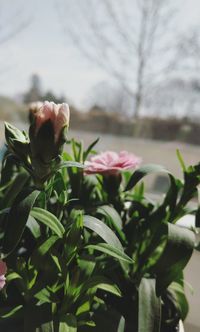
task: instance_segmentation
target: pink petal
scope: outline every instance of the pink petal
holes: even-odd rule
[[[58,114],[57,112],[56,118],[54,123],[55,135],[55,141],[57,141],[59,137],[61,131],[63,127],[68,126],[69,124],[69,116],[70,118],[69,106],[66,104],[64,103],[59,105]]]
[[[133,154],[129,153],[126,151],[122,151],[118,154],[115,152],[111,151],[108,151],[101,153],[98,155],[92,157],[90,161],[85,162],[86,167],[85,172],[87,174],[93,174],[97,173],[104,174],[116,174],[120,171],[121,171],[137,167],[140,163],[141,161],[142,160]]]
[[[6,274],[7,270],[7,266],[5,262],[1,260],[0,261],[0,277],[5,274]]]
[[[0,279],[0,290],[3,289],[6,283],[6,278],[3,276],[1,276]]]

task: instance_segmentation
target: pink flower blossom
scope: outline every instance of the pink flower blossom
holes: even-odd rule
[[[69,118],[70,116],[69,107],[66,103],[60,104],[56,104],[52,102],[45,101],[42,105],[39,103],[34,105],[37,107],[38,106],[37,110],[34,109],[33,115],[34,115],[36,123],[36,129],[35,133],[37,136],[37,133],[42,125],[49,120],[52,122],[54,128],[55,138],[55,142],[57,142],[60,136],[61,131],[64,127],[69,125]]]
[[[0,290],[3,289],[3,288],[5,285],[6,280],[5,275],[7,271],[7,268],[6,263],[1,260],[0,261]]]
[[[127,170],[130,169],[135,168],[141,163],[141,159],[133,154],[126,151],[122,151],[118,153],[111,151],[108,151],[101,153],[98,155],[92,157],[90,161],[86,161],[85,166],[86,164],[85,173],[88,174],[93,174],[97,173],[107,175],[113,174],[117,174],[121,171]]]

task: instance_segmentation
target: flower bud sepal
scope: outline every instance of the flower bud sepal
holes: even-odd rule
[[[5,133],[6,141],[8,148],[8,149],[18,160],[24,164],[25,168],[29,168],[30,166],[30,162],[29,158],[30,152],[30,141],[28,135],[23,130],[23,132],[12,125],[6,122],[5,125]]]
[[[65,126],[62,130],[59,137],[57,142],[55,142],[54,130],[52,122],[48,119],[40,128],[36,135],[34,125],[34,124],[30,126],[29,134],[30,138],[31,156],[31,161],[35,177],[40,179],[44,182],[52,172],[52,169],[60,163],[60,159],[59,156],[62,152],[64,144],[66,140],[66,131]]]

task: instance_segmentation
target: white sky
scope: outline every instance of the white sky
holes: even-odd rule
[[[26,1],[22,0],[0,0],[0,25],[0,33],[3,29],[1,21],[1,11],[3,16],[9,17],[9,8],[13,7],[14,2],[16,7],[23,4],[23,12],[31,21],[30,25],[14,38],[3,44],[0,44],[0,94],[13,96],[21,93],[27,90],[31,74],[38,73],[41,77],[44,90],[51,89],[58,94],[63,94],[68,96],[79,103],[92,86],[99,81],[106,79],[106,74],[102,71],[89,63],[81,56],[79,52],[74,50],[71,46],[66,43],[55,7],[55,0],[30,0]],[[182,2],[182,6],[178,15],[177,26],[177,30],[186,30],[193,25],[199,25],[200,30],[200,0],[173,0]],[[9,25],[13,23],[9,21]]]

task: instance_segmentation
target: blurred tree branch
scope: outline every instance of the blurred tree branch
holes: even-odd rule
[[[33,16],[26,12],[28,7],[28,12],[31,6],[27,7],[27,3],[25,0],[21,0],[13,1],[9,0],[5,1],[1,1],[0,16],[0,47],[1,51],[0,66],[0,75],[3,76],[15,67],[15,64],[12,64],[11,61],[13,55],[12,51],[6,48],[11,40],[15,38],[24,30],[29,26],[32,21],[31,16]],[[7,54],[5,54],[5,49]]]
[[[0,45],[1,45],[13,38],[23,30],[30,24],[30,17],[24,18],[23,15],[23,11],[25,2],[20,5],[19,4],[16,6],[17,2],[17,1],[9,4],[9,6],[12,6],[10,11],[10,7],[6,8],[6,5],[10,2],[4,5],[1,2],[0,21]],[[7,18],[6,15],[6,9],[8,10],[9,15]]]
[[[199,27],[194,27],[194,28],[185,34],[180,37],[179,40],[177,47],[177,58],[180,59],[179,64],[179,69],[194,74],[199,76],[200,64],[200,36]]]
[[[85,1],[77,0],[72,1],[68,0],[55,0],[56,7],[60,16],[60,20],[64,35],[73,42],[74,46],[80,50],[84,57],[90,60],[119,82],[122,88],[135,100],[135,104],[133,112],[135,119],[139,117],[141,109],[144,103],[146,95],[157,82],[170,73],[174,66],[174,56],[173,51],[175,47],[174,33],[172,29],[176,12],[175,8],[172,1],[160,0],[126,0],[122,1],[118,0],[83,0]]]

